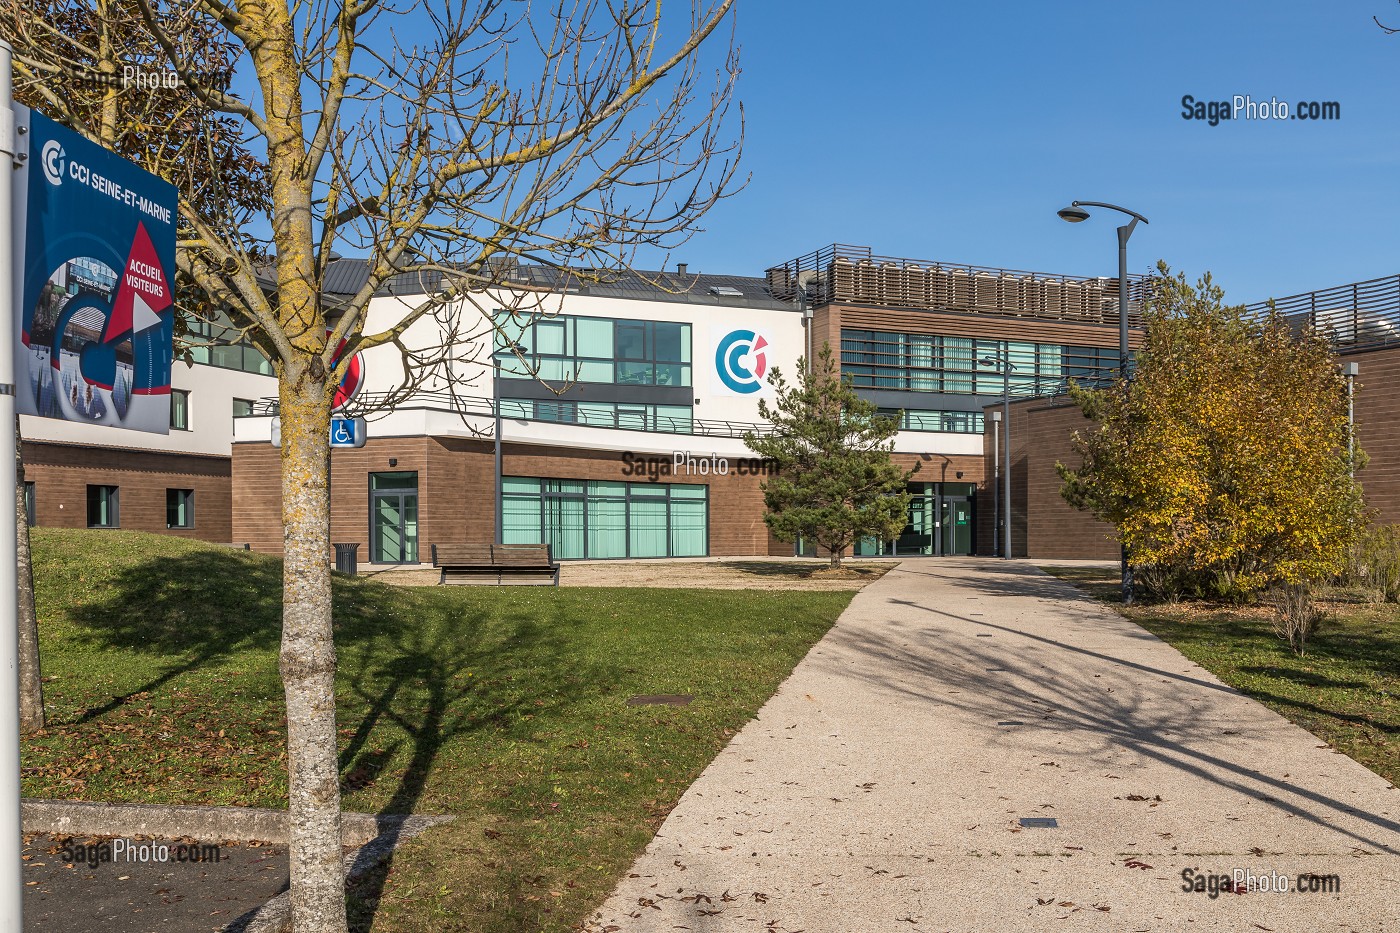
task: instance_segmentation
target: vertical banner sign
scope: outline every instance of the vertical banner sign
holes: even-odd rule
[[[17,408],[23,414],[168,434],[174,314],[175,240],[178,200],[176,187],[36,112],[28,111],[29,184],[17,191],[16,269],[23,286],[16,309],[16,358]],[[27,112],[16,106],[19,122]]]

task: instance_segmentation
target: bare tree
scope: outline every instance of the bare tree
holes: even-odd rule
[[[447,378],[461,338],[494,326],[481,312],[528,303],[536,289],[512,279],[512,262],[533,263],[587,279],[629,265],[640,248],[665,251],[687,240],[703,213],[734,188],[739,142],[722,137],[738,71],[734,41],[708,65],[706,42],[726,19],[735,0],[695,0],[680,11],[657,0],[441,0],[392,6],[380,0],[134,0],[171,67],[206,109],[234,117],[264,154],[271,190],[267,219],[270,265],[249,248],[246,224],[230,210],[192,198],[182,204],[181,269],[232,316],[271,361],[279,378],[285,567],[281,667],[287,706],[293,924],[298,933],[346,928],[341,867],[327,492],[328,434],[333,395],[355,351],[391,344],[401,351],[407,388]],[[214,25],[240,47],[240,73],[252,79],[247,101],[203,78],[182,36]],[[428,284],[420,299],[367,326],[370,298],[391,279],[412,269]],[[368,278],[354,295],[329,302],[321,287],[336,248],[368,259]],[[436,320],[445,337],[426,349],[407,334],[414,324]]]

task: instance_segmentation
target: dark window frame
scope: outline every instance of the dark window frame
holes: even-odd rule
[[[107,528],[111,529],[120,528],[120,486],[104,484],[86,484],[86,502],[87,510],[86,515],[88,528]],[[107,506],[110,513],[107,523],[94,523],[94,506],[100,502],[102,495],[102,490],[108,490]],[[95,492],[98,498],[94,499]]]
[[[191,394],[190,390],[171,388],[170,393],[170,422],[169,426],[171,430],[191,431],[191,408],[190,404]],[[183,423],[177,423],[176,417],[177,407],[176,398],[182,399]]]
[[[191,488],[167,487],[166,492],[166,528],[170,530],[187,530],[194,529],[196,520],[195,505],[195,490]],[[172,509],[171,493],[184,494],[184,503],[186,514],[186,521],[182,524],[175,524],[171,523]]]

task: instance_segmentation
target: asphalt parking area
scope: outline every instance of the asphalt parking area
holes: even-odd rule
[[[24,842],[24,927],[25,931],[101,930],[105,933],[152,933],[158,931],[197,933],[219,930],[287,888],[289,882],[287,846],[242,843],[198,844],[196,848],[178,849],[193,840],[126,840],[26,834]]]

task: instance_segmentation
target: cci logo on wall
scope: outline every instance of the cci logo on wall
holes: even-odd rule
[[[714,361],[718,384],[715,389],[722,394],[751,395],[759,392],[765,387],[764,378],[769,367],[767,349],[770,343],[763,335],[753,330],[740,328],[720,332],[716,345]]]

